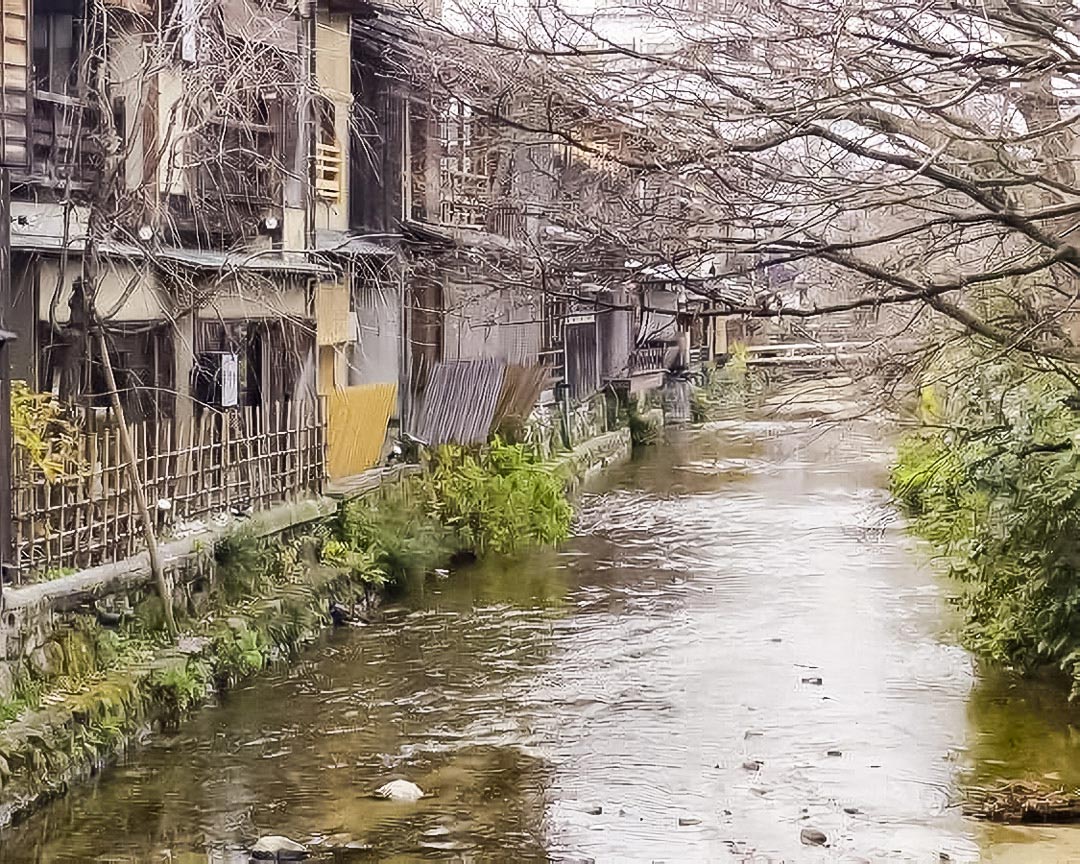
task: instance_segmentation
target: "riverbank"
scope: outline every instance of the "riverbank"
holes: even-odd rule
[[[511,540],[498,531],[525,530],[543,541],[564,517],[543,476],[571,489],[595,471],[626,458],[630,449],[629,430],[617,430],[593,438],[539,466],[515,464],[503,469],[506,480],[483,492],[490,496],[465,513],[459,500],[475,493],[476,463],[467,464],[467,482],[436,468],[429,482],[413,471],[391,472],[342,492],[343,497],[311,499],[253,516],[246,525],[179,540],[164,549],[174,601],[185,631],[177,642],[166,644],[162,635],[163,603],[153,592],[148,563],[142,558],[4,592],[0,696],[0,826],[14,822],[98,771],[158,729],[176,727],[192,708],[279,659],[292,656],[335,622],[361,624],[377,605],[400,565],[444,566],[467,544],[479,551],[506,551]],[[433,494],[431,483],[439,483],[444,528],[462,543],[432,543],[432,522],[409,517],[432,503],[413,500],[413,495]],[[494,524],[480,507],[496,507],[501,513],[526,511],[536,519],[551,511],[552,524]],[[541,497],[532,508],[504,506],[520,493]],[[517,450],[500,458],[522,460]]]
[[[4,835],[0,862],[167,861],[243,863],[256,837],[280,833],[310,848],[312,859],[331,864],[326,838],[372,847],[358,860],[611,861],[836,860],[994,862],[999,828],[964,818],[954,798],[958,781],[971,766],[999,774],[1069,769],[1069,719],[1008,680],[975,679],[967,656],[944,637],[946,593],[896,518],[884,487],[891,450],[874,424],[786,423],[763,417],[699,429],[669,430],[666,442],[605,473],[580,501],[575,534],[556,549],[535,549],[509,559],[492,555],[447,577],[429,573],[380,609],[378,627],[339,627],[295,661],[254,677],[210,710],[197,712],[177,735],[159,736],[93,785],[93,794],[71,795]],[[412,806],[370,799],[370,792],[397,776],[435,794]],[[803,827],[825,833],[831,848],[813,850],[800,842]],[[1043,847],[1024,863],[1059,861]]]

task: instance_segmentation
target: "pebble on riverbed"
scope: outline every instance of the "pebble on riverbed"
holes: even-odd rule
[[[396,802],[415,802],[425,797],[423,790],[417,785],[409,781],[398,779],[387,783],[377,789],[374,794],[375,797]]]
[[[251,850],[251,859],[282,862],[305,860],[308,856],[307,848],[302,844],[280,835],[268,835],[259,839],[253,846]]]
[[[804,828],[800,833],[800,840],[804,845],[817,846],[822,846],[827,845],[828,840],[827,836],[819,830],[811,828]]]

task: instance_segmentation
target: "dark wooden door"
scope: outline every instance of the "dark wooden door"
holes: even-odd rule
[[[575,400],[581,400],[598,391],[600,384],[599,363],[596,320],[594,315],[578,315],[567,317],[565,329],[566,377],[571,397]]]

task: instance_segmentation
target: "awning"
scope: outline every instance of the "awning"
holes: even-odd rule
[[[178,247],[161,247],[153,249],[132,244],[103,241],[96,247],[103,257],[131,261],[172,264],[200,271],[247,272],[317,276],[333,276],[331,268],[304,259],[299,254],[285,255],[279,252],[226,252]],[[84,253],[86,248],[86,237],[72,235],[66,241],[61,237],[44,234],[23,234],[12,230],[10,247],[15,251],[32,252],[58,255],[65,251],[77,255]]]
[[[395,251],[391,246],[360,235],[354,235],[344,231],[325,229],[321,229],[316,232],[315,252],[324,255],[338,255],[344,257],[361,257],[372,256],[389,258],[395,256]]]
[[[196,270],[225,272],[236,271],[326,276],[334,275],[330,269],[314,262],[308,261],[296,254],[283,254],[279,252],[230,252],[174,247],[164,247],[154,250],[144,250],[143,255],[151,261],[167,261]]]

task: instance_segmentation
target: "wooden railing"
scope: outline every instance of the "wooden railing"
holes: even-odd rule
[[[665,368],[664,362],[667,347],[662,345],[637,347],[630,353],[629,362],[629,371],[631,375],[643,374],[660,371]]]
[[[747,346],[748,364],[758,366],[779,366],[796,364],[835,363],[856,360],[865,355],[865,350],[873,344],[868,341],[845,341],[841,342],[821,342],[779,343]]]
[[[321,199],[335,202],[340,201],[342,188],[342,160],[340,147],[335,144],[316,143],[315,156],[315,183],[316,195]]]
[[[325,446],[321,407],[316,403],[298,404],[288,403],[221,413],[209,411],[180,428],[171,420],[130,426],[137,464],[148,502],[163,541],[197,529],[204,520],[233,510],[245,512],[322,490],[325,476]],[[13,522],[16,581],[32,581],[129,557],[142,551],[142,532],[117,428],[108,426],[79,436],[78,455],[62,476],[50,481],[29,465],[24,452],[17,448],[14,455]]]

